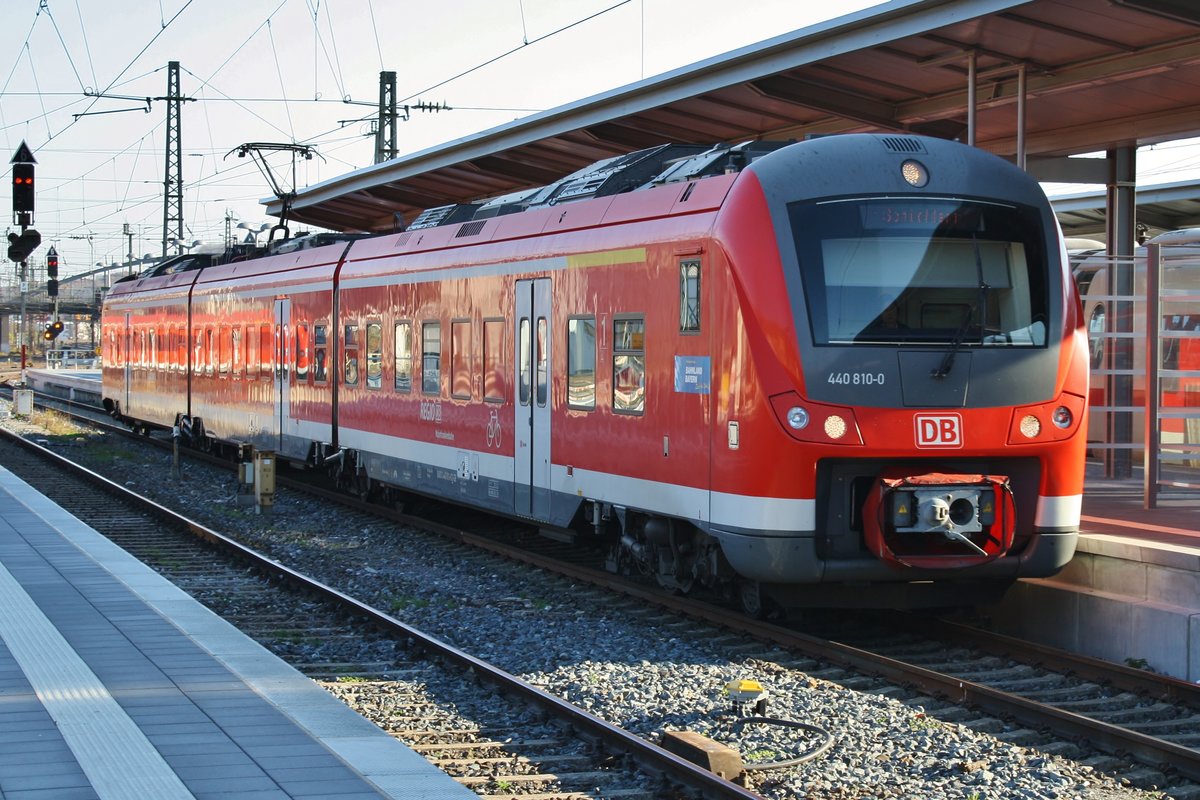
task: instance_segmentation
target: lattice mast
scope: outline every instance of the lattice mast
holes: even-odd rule
[[[380,75],[378,117],[376,130],[374,163],[379,164],[397,157],[397,124],[396,71],[382,71]]]
[[[172,238],[176,243],[176,252],[183,239],[183,189],[181,123],[181,110],[183,98],[180,93],[180,65],[178,61],[170,61],[168,65],[168,76],[167,91],[164,99],[167,103],[164,187],[164,205],[162,251],[164,257],[168,256],[168,245]]]

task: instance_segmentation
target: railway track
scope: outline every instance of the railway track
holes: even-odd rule
[[[775,624],[752,621],[735,612],[664,593],[584,566],[563,563],[557,558],[426,520],[423,526],[441,531],[458,551],[446,555],[451,559],[467,558],[463,553],[480,549],[563,575],[576,584],[592,584],[601,592],[619,591],[630,613],[646,615],[653,623],[678,628],[681,616],[714,627],[707,636],[737,654],[773,647],[783,648],[811,674],[860,690],[898,697],[907,705],[922,707],[927,714],[996,735],[1003,740],[1053,753],[1059,752],[1142,787],[1167,786],[1170,797],[1199,798],[1200,754],[1196,749],[1195,687],[1180,681],[993,636],[984,631],[952,627],[942,621],[909,621],[909,630],[899,637],[892,620],[885,635],[866,627],[838,630],[840,641]],[[402,519],[406,517],[374,508],[369,511]]]
[[[545,693],[519,679],[225,537],[76,466],[38,446],[4,432],[0,440],[0,460],[6,467],[322,684],[485,798],[527,797],[538,800],[564,800],[598,796],[619,798],[755,798],[756,794],[716,776]]]

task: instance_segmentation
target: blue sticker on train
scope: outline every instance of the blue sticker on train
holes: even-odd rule
[[[710,393],[710,356],[675,356],[674,363],[674,387],[676,392],[706,394]]]

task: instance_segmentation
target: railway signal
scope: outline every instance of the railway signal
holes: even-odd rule
[[[64,326],[62,321],[57,319],[47,325],[45,330],[43,333],[43,339],[46,341],[53,341],[63,332]]]
[[[34,164],[19,163],[13,165],[13,186],[12,197],[14,214],[25,212],[33,213],[34,208],[34,195],[35,191],[34,176]]]
[[[33,229],[29,229],[20,233],[12,232],[8,234],[9,243],[8,252],[8,258],[14,262],[24,262],[30,254],[41,242],[41,237],[39,232]]]
[[[36,161],[26,142],[22,141],[10,161],[12,165],[12,202],[14,222],[24,228],[33,224],[35,197],[35,180],[34,175]]]
[[[47,252],[46,259],[47,289],[47,295],[50,297],[58,297],[58,255],[55,248],[52,245]]]

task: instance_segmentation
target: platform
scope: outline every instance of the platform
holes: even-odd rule
[[[101,377],[101,369],[26,369],[25,380],[28,387],[38,392],[71,401],[99,406],[102,400]]]
[[[1160,496],[1157,509],[1144,510],[1141,480],[1120,481],[1106,480],[1089,472],[1084,493],[1079,547],[1073,560],[1054,578],[1019,581],[999,604],[983,609],[998,630],[1069,650],[1194,681],[1200,681],[1200,491],[1173,491]]]
[[[370,798],[474,798],[478,796],[352,710],[151,570],[0,467],[0,724],[0,799],[5,800],[172,800],[179,797],[206,800],[366,800]]]

